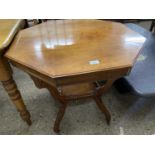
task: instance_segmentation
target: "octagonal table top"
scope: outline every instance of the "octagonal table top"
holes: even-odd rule
[[[12,60],[48,76],[53,78],[66,76],[75,75],[100,71],[123,68],[127,67],[131,68],[136,58],[146,39],[144,37],[128,28],[123,24],[114,22],[97,20],[58,20],[54,21],[49,21],[30,28],[25,29],[20,31],[16,37],[12,45],[9,49],[5,56],[11,60]]]

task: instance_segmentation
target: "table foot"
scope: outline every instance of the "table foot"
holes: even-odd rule
[[[26,110],[24,111],[19,111],[21,117],[30,127],[32,124],[32,122],[30,118],[30,113]]]

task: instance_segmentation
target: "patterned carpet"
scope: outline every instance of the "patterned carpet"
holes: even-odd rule
[[[139,98],[131,94],[122,95],[118,93],[114,86],[110,91],[103,96],[103,100],[107,106],[112,116],[112,120],[110,126],[107,125],[104,116],[97,107],[93,100],[89,99],[76,101],[71,103],[67,110],[63,120],[61,124],[61,134],[72,134],[76,135],[91,134],[115,135],[124,134],[155,134],[155,99],[151,98]],[[34,135],[41,134],[55,134],[52,129],[56,115],[58,111],[59,104],[50,96],[49,92],[45,89],[40,90],[35,87],[32,81],[29,76],[20,70],[14,69],[14,77],[20,90],[26,105],[31,114],[32,119],[33,123],[31,127],[29,127],[22,121],[17,112],[14,106],[8,97],[1,84],[0,85],[0,134],[4,135],[9,134],[13,135],[18,134]]]

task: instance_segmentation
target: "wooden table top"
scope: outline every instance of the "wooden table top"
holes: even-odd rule
[[[5,56],[11,60],[35,70],[41,73],[53,78],[73,75],[77,75],[86,73],[90,73],[98,71],[102,71],[127,67],[132,67],[133,64],[142,46],[146,39],[144,37],[128,28],[124,24],[107,21],[93,20],[59,20],[55,21],[49,21],[33,27],[20,31],[16,37],[12,45],[9,49]]]
[[[22,26],[24,26],[24,20],[16,19],[0,19],[0,51],[9,46],[13,39],[15,35]]]

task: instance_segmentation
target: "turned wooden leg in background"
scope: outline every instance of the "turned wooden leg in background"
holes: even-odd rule
[[[104,105],[100,96],[94,96],[94,99],[96,103],[100,110],[104,113],[106,118],[107,124],[110,124],[111,116],[110,112],[108,110],[105,105]]]
[[[28,125],[31,125],[30,114],[27,110],[25,105],[24,104],[23,100],[19,91],[17,88],[16,84],[13,79],[12,76],[12,70],[7,60],[2,57],[0,59],[0,80],[2,83],[4,87],[10,98],[16,107],[19,112],[22,119],[27,122]]]
[[[25,121],[26,121],[28,125],[31,125],[32,124],[30,118],[30,114],[27,110],[25,106],[20,93],[13,79],[12,78],[6,81],[2,81],[2,83],[4,87],[10,98],[15,105],[20,114],[21,118]]]

